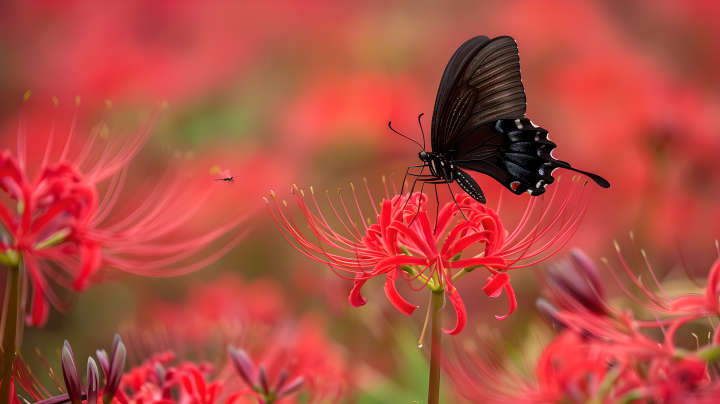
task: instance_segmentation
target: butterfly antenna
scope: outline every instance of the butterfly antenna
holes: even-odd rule
[[[418,116],[418,120],[423,138],[423,150],[425,150],[425,137],[424,132],[421,121],[421,117],[425,114],[423,113],[422,113]]]
[[[424,146],[420,145],[419,143],[408,137],[404,135],[403,135],[392,128],[391,123],[390,121],[388,124],[388,125],[391,130],[397,134],[401,136],[406,138],[407,139],[412,141],[417,144],[419,145],[417,146],[423,147],[423,151],[424,150]]]

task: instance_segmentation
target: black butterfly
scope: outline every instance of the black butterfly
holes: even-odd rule
[[[588,176],[603,188],[610,188],[609,182],[597,175],[572,168],[570,164],[556,159],[551,155],[557,144],[548,139],[548,131],[534,124],[524,116],[526,111],[526,98],[521,78],[518,48],[514,39],[507,36],[490,39],[485,36],[477,36],[464,43],[451,58],[442,76],[433,113],[431,130],[432,152],[420,151],[419,156],[424,165],[410,167],[429,167],[431,175],[407,174],[417,177],[415,181],[434,184],[449,184],[455,181],[472,197],[480,203],[486,202],[483,192],[478,184],[465,170],[475,171],[491,176],[515,194],[526,192],[534,196],[544,194],[546,184],[553,184],[552,172],[558,168],[566,168]]]

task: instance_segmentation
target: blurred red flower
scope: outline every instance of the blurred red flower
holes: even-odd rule
[[[295,156],[317,153],[324,148],[332,146],[348,136],[356,134],[356,141],[369,143],[375,148],[385,148],[388,144],[388,137],[397,137],[387,129],[387,121],[406,123],[416,129],[414,118],[420,110],[418,89],[410,79],[394,79],[375,73],[365,73],[346,77],[324,76],[314,84],[307,85],[305,91],[283,109],[286,115],[279,123],[278,133],[287,134],[283,139],[282,147]]]
[[[324,326],[315,319],[306,317],[297,324],[282,320],[271,325],[250,321],[244,323],[239,333],[234,333],[227,328],[223,329],[223,342],[230,341],[231,347],[215,363],[202,360],[192,361],[181,358],[179,364],[173,365],[177,360],[174,349],[153,353],[139,365],[131,367],[130,371],[123,376],[117,398],[122,404],[135,403],[223,403],[230,404],[245,403],[247,398],[254,397],[263,404],[278,403],[304,403],[337,402],[347,390],[348,375],[341,352],[323,333]],[[135,352],[146,352],[161,345],[146,339],[139,339],[138,345],[129,347]],[[193,341],[182,341],[185,333],[176,333],[173,339],[178,346]],[[219,319],[216,323],[203,329],[208,334],[222,325],[223,319]]]
[[[156,296],[144,294],[140,296],[141,305],[145,308],[138,319],[138,328],[153,329],[160,323],[167,332],[167,340],[181,356],[184,352],[178,352],[180,344],[174,344],[178,339],[195,347],[209,344],[208,338],[212,336],[209,330],[214,328],[239,327],[241,331],[247,324],[262,324],[271,325],[287,316],[288,306],[281,287],[270,279],[259,279],[246,283],[236,276],[225,274],[212,282],[201,284],[193,284],[184,298],[178,302],[163,301]],[[129,336],[130,340],[143,339],[141,335]]]
[[[133,209],[123,215],[112,214],[121,196],[131,162],[150,137],[159,112],[153,113],[135,133],[112,134],[106,123],[107,114],[93,130],[79,155],[71,157],[77,135],[77,108],[62,154],[54,162],[55,122],[51,125],[45,151],[34,148],[41,141],[27,136],[27,93],[23,104],[18,132],[17,158],[8,149],[0,153],[0,188],[12,203],[0,202],[0,220],[6,232],[0,241],[1,259],[5,264],[16,265],[22,261],[26,266],[33,293],[30,311],[25,322],[32,326],[41,326],[46,322],[49,311],[48,301],[61,310],[68,308],[51,288],[48,278],[68,289],[81,291],[103,279],[104,269],[114,268],[133,274],[158,277],[178,275],[199,269],[219,258],[242,239],[246,233],[239,234],[230,242],[208,256],[193,263],[171,267],[194,256],[246,218],[240,214],[202,235],[178,239],[178,231],[210,197],[211,180],[190,181],[182,175],[187,169],[178,165],[170,169],[150,193],[135,195],[145,200],[139,204],[126,203],[124,207]],[[29,175],[27,146],[31,157],[43,156],[34,178]],[[108,188],[102,200],[98,197],[98,184],[110,179]]]
[[[463,347],[456,347],[456,353],[444,362],[458,394],[475,401],[482,399],[486,402],[531,404],[548,403],[613,403],[637,400],[668,403],[714,403],[720,392],[718,366],[720,362],[720,348],[716,337],[693,352],[688,352],[676,346],[675,333],[680,326],[702,317],[718,316],[718,312],[698,308],[709,304],[705,296],[688,296],[670,299],[669,307],[659,305],[653,297],[647,307],[670,313],[673,317],[655,321],[643,321],[635,319],[629,310],[617,312],[608,305],[597,275],[597,269],[589,258],[579,251],[573,251],[576,272],[563,263],[566,271],[553,273],[547,283],[554,300],[562,306],[561,311],[542,299],[538,303],[538,308],[554,325],[559,334],[550,344],[543,348],[534,371],[534,381],[529,381],[502,365],[503,360],[488,339],[479,339],[479,349],[468,341]],[[718,305],[713,284],[717,286],[716,263],[708,279],[710,305]],[[640,329],[661,327],[664,335],[662,343],[644,333]],[[658,284],[660,290],[667,299],[666,291]],[[648,288],[637,282],[642,290]],[[656,279],[650,268],[652,280]]]
[[[418,307],[406,301],[397,291],[395,281],[402,278],[409,283],[416,280],[422,285],[417,290],[427,287],[431,290],[446,290],[457,315],[457,324],[454,329],[444,331],[454,335],[463,330],[466,320],[465,307],[453,283],[479,266],[485,266],[491,275],[483,289],[489,297],[498,297],[504,288],[510,300],[510,311],[504,316],[495,316],[500,320],[506,318],[517,306],[507,270],[529,266],[546,259],[564,245],[576,229],[587,207],[587,202],[583,206],[582,194],[574,201],[578,182],[573,182],[569,192],[555,204],[556,191],[545,209],[536,209],[538,202],[543,205],[545,199],[532,198],[519,225],[511,234],[507,233],[497,213],[464,194],[457,195],[456,201],[446,203],[439,211],[434,230],[426,209],[427,197],[420,193],[406,196],[396,195],[383,200],[380,212],[373,206],[377,223],[366,222],[353,188],[353,194],[365,232],[364,236],[351,218],[341,195],[340,200],[349,225],[340,216],[328,197],[328,201],[337,219],[350,236],[344,236],[332,229],[319,207],[312,191],[312,197],[317,209],[317,215],[311,212],[304,200],[304,193],[293,187],[293,194],[314,237],[308,238],[304,235],[290,213],[283,214],[276,202],[277,214],[267,205],[279,228],[289,242],[286,233],[300,245],[297,250],[316,261],[326,264],[340,276],[355,281],[349,297],[350,304],[357,308],[367,302],[359,293],[363,285],[372,277],[385,275],[384,289],[389,301],[401,312],[409,316]],[[484,251],[471,258],[460,258],[461,253],[479,244],[484,245]],[[531,222],[531,215],[539,211],[541,215],[536,225]],[[560,245],[543,258],[536,258],[556,244]],[[468,220],[451,223],[461,216],[458,208],[463,209],[463,214]],[[541,239],[545,243],[537,247]],[[368,196],[373,200],[368,187]],[[453,274],[452,269],[461,269]],[[531,259],[531,263],[520,263]]]
[[[228,399],[229,403],[246,396],[253,396],[259,399],[261,404],[300,402],[318,403],[323,402],[338,402],[347,389],[348,377],[339,351],[319,330],[317,320],[307,319],[295,329],[280,329],[273,335],[263,332],[253,337],[262,339],[264,343],[254,346],[250,345],[248,350],[241,348],[229,347],[229,355],[235,369],[245,385],[245,389],[234,394]],[[301,390],[307,392],[309,396],[306,401],[290,397],[294,393]]]
[[[6,41],[5,46],[9,53],[8,66],[13,76],[27,88],[61,95],[78,94],[90,100],[157,99],[184,101],[218,88],[239,71],[265,36],[257,32],[267,32],[272,26],[255,17],[266,9],[261,2],[253,5],[228,2],[209,3],[162,1],[155,2],[133,1],[110,3],[71,1],[62,3],[44,2],[11,2],[4,5],[0,25],[4,38],[23,40]],[[273,13],[274,23],[278,23],[283,13]]]

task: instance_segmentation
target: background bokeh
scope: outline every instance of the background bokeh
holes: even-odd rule
[[[216,219],[239,209],[261,209],[252,217],[253,234],[222,260],[194,274],[168,280],[130,277],[90,288],[67,315],[53,312],[45,329],[27,329],[23,349],[28,363],[37,364],[33,348],[38,346],[57,367],[56,349],[68,338],[79,358],[108,345],[118,327],[153,322],[151,308],[188,303],[207,284],[251,284],[259,279],[285,302],[277,306],[297,317],[311,313],[343,347],[351,367],[357,402],[408,402],[425,397],[425,351],[416,347],[425,311],[406,319],[388,304],[377,280],[366,287],[369,304],[353,310],[345,300],[351,285],[297,253],[282,239],[261,199],[273,189],[281,199],[290,199],[289,187],[333,189],[368,179],[371,189],[380,192],[382,174],[400,176],[408,165],[417,163],[418,146],[389,131],[387,121],[404,134],[420,140],[417,115],[424,112],[426,133],[441,73],[456,48],[473,35],[510,35],[518,42],[527,101],[527,117],[550,131],[558,158],[607,178],[613,186],[606,191],[589,184],[594,198],[584,222],[568,246],[580,247],[598,262],[602,255],[615,262],[613,240],[632,252],[629,231],[648,255],[659,277],[669,282],[687,277],[678,265],[681,250],[691,272],[704,277],[716,253],[713,243],[720,227],[720,129],[717,110],[720,106],[719,3],[708,1],[625,2],[619,1],[406,1],[334,2],[308,1],[238,2],[4,2],[0,7],[0,139],[3,147],[14,147],[21,97],[31,89],[30,118],[56,95],[62,105],[73,105],[76,94],[82,98],[81,119],[91,125],[99,116],[91,112],[111,100],[115,112],[148,109],[165,99],[169,104],[150,143],[132,164],[138,185],[146,168],[172,151],[192,158],[201,170],[217,165],[240,177],[235,186],[222,191],[223,209],[207,213]],[[480,292],[485,276],[467,276],[459,287],[470,315],[468,334],[477,326],[495,328],[509,341],[523,341],[538,322],[533,302],[540,292],[533,270],[520,270],[512,275],[520,307],[507,321],[497,322],[492,316],[507,310],[503,299],[489,300]],[[505,195],[502,217],[512,226],[530,197]],[[494,207],[501,187],[487,178],[476,177]],[[408,300],[425,308],[426,295],[405,293]],[[218,305],[241,304],[219,300]],[[241,302],[252,307],[252,298]]]

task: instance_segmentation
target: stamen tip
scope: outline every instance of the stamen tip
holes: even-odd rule
[[[303,190],[300,190],[302,196],[304,197],[304,193]]]
[[[367,180],[366,177],[363,177],[364,182],[367,184]]]
[[[352,191],[354,192],[355,191],[353,183],[350,183]]]
[[[329,194],[329,190],[326,190],[326,196],[330,196],[327,194]]]
[[[586,180],[584,184],[582,185],[585,186],[586,186],[589,181]]]
[[[314,195],[314,191],[312,186],[310,186],[311,193]]]
[[[642,249],[640,250],[642,255],[643,255],[643,257],[647,259],[647,255],[644,249]]]
[[[26,102],[29,98],[32,93],[33,92],[29,90],[24,94],[23,98],[23,102]]]
[[[162,102],[161,106],[161,110],[167,110],[169,108],[169,104],[167,100],[166,100]]]
[[[262,198],[266,201],[265,202],[269,204],[268,200],[264,197]]]
[[[287,207],[288,206],[286,201],[284,199],[283,202],[282,200],[283,204]]]
[[[270,190],[271,197],[274,199],[275,199],[275,196],[274,191]]]
[[[107,109],[111,109],[112,107],[112,103],[110,99],[106,99],[105,104],[106,102],[106,107]]]
[[[605,263],[608,264],[608,260],[604,257],[601,257],[600,260]]]
[[[57,107],[59,106],[59,101],[57,97],[55,96],[52,97],[53,104]]]
[[[382,182],[385,183],[386,182],[386,178],[385,175],[382,175]]]
[[[81,104],[81,100],[80,96],[76,96],[75,98],[76,106],[79,106]]]
[[[615,240],[613,240],[614,246],[617,251],[620,252],[620,247],[617,241]]]
[[[341,191],[340,193],[341,189],[342,188],[338,188],[338,193],[340,196]]]

